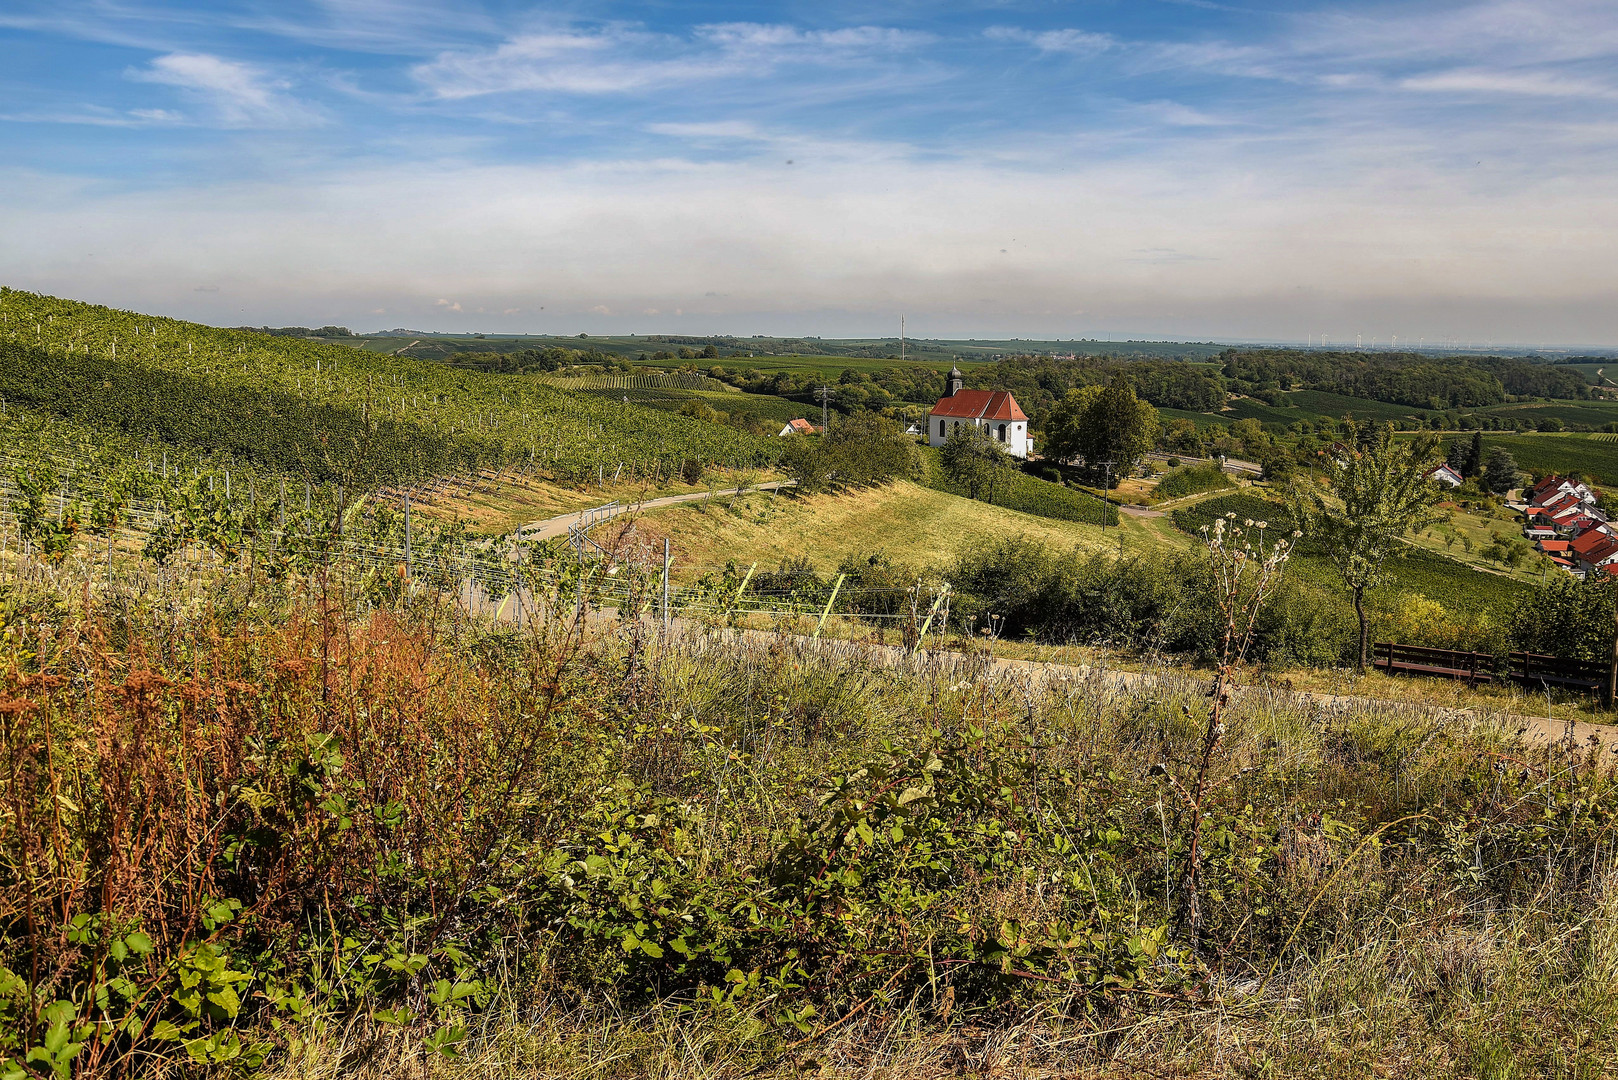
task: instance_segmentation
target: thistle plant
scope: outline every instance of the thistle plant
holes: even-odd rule
[[[1165,778],[1186,814],[1188,837],[1180,873],[1178,922],[1195,952],[1204,922],[1201,905],[1202,833],[1207,803],[1215,784],[1210,780],[1226,733],[1225,715],[1236,673],[1252,641],[1259,614],[1279,584],[1282,571],[1301,532],[1271,539],[1267,522],[1247,519],[1238,525],[1233,512],[1201,529],[1208,556],[1214,603],[1222,623],[1217,665],[1205,726],[1197,753],[1189,762],[1172,763],[1166,748],[1164,758],[1151,770]]]

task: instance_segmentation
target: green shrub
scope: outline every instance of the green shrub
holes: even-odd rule
[[[1161,498],[1170,499],[1236,486],[1216,465],[1199,464],[1173,468],[1162,476],[1157,485],[1157,493]]]
[[[1052,519],[1111,526],[1119,523],[1117,505],[1014,469],[998,479],[991,500],[993,505]],[[922,481],[926,487],[967,498],[967,491],[945,477],[936,448],[925,448],[923,452],[924,472]]]

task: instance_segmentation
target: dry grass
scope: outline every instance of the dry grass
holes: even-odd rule
[[[636,482],[611,483],[612,470],[608,470],[606,485],[592,484],[582,488],[558,484],[542,477],[509,472],[479,485],[477,490],[460,489],[451,495],[418,503],[421,513],[444,520],[463,520],[475,533],[500,535],[535,521],[556,517],[616,500],[626,505],[659,497],[697,493],[734,487],[736,475],[747,475],[754,482],[765,482],[781,478],[770,470],[752,470],[741,473],[713,468],[701,483],[689,486],[675,477],[658,485]]]
[[[688,505],[649,512],[634,524],[636,533],[658,545],[667,536],[672,542],[682,573],[731,561],[772,566],[787,558],[807,557],[821,569],[834,568],[844,557],[882,552],[913,566],[945,565],[979,542],[1001,536],[1024,534],[1061,549],[1102,550],[1105,545],[1098,527],[1042,518],[901,482],[882,487],[841,494],[796,495],[754,495],[740,500],[716,499],[711,506]],[[1116,534],[1108,528],[1107,541]]]

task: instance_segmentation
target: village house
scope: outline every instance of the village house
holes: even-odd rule
[[[1460,487],[1464,481],[1460,473],[1447,464],[1441,464],[1425,473],[1426,478],[1430,481],[1442,484],[1450,488]]]
[[[964,375],[953,366],[948,378],[948,392],[930,412],[927,423],[929,445],[937,447],[943,446],[953,432],[964,423],[982,430],[1003,446],[1010,455],[1019,458],[1026,458],[1033,447],[1028,434],[1028,418],[1009,391],[964,390]]]
[[[1524,536],[1556,564],[1581,577],[1595,569],[1618,574],[1618,532],[1609,523],[1609,515],[1596,505],[1601,495],[1586,484],[1552,473],[1532,485],[1524,493]]]
[[[806,419],[799,418],[788,422],[778,434],[778,437],[813,434],[819,432],[820,428],[812,424]]]
[[[1592,528],[1570,542],[1568,552],[1579,568],[1586,573],[1597,568],[1608,566],[1618,560],[1618,539],[1603,528]]]
[[[1527,501],[1530,506],[1542,506],[1571,497],[1580,502],[1593,505],[1597,500],[1598,494],[1585,484],[1562,477],[1556,474],[1551,474],[1542,479],[1530,488],[1527,493]]]

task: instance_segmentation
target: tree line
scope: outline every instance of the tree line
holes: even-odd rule
[[[1429,410],[1484,407],[1501,404],[1513,397],[1585,400],[1591,397],[1589,382],[1576,369],[1506,357],[1478,357],[1461,360],[1437,360],[1419,353],[1376,353],[1275,349],[1250,350],[1232,349],[1220,355],[1222,373],[1231,391],[1268,400],[1289,390],[1314,389]]]

